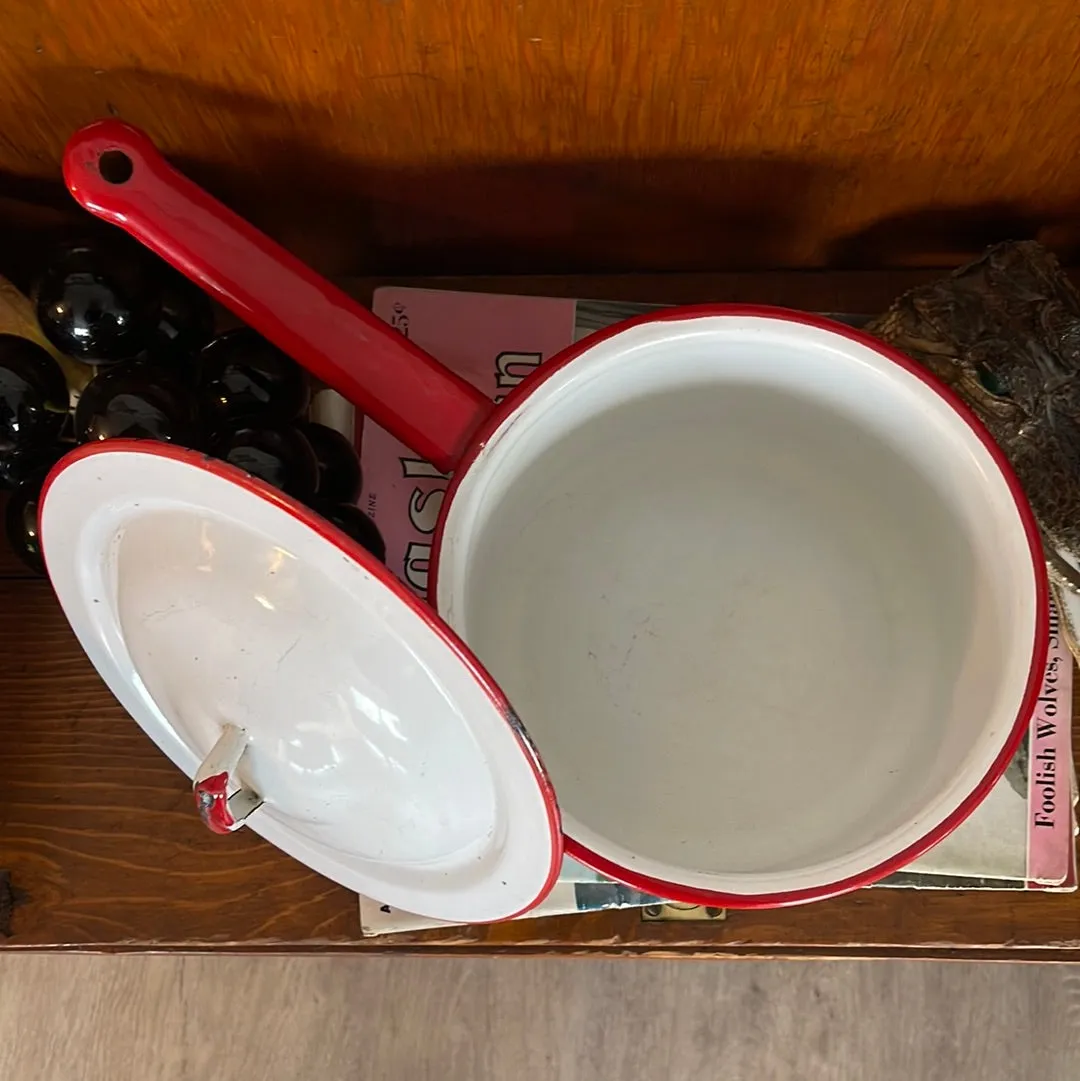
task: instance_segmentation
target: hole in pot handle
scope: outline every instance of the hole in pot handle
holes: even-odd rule
[[[232,724],[225,724],[219,738],[198,769],[193,780],[193,791],[197,808],[204,823],[212,832],[224,834],[237,830],[249,815],[263,803],[263,798],[253,789],[243,784],[235,774],[248,743],[246,730]]]
[[[121,150],[105,150],[98,160],[98,169],[103,179],[108,183],[115,185],[123,184],[130,180],[134,171],[134,166],[131,158]]]

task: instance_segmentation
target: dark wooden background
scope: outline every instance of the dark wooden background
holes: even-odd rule
[[[1070,257],[1080,248],[1080,162],[1075,135],[1080,106],[1080,18],[1071,0],[981,2],[975,0],[476,0],[106,0],[73,8],[54,0],[8,0],[0,46],[0,198],[42,197],[26,178],[55,180],[60,149],[71,130],[101,115],[117,115],[144,127],[216,192],[329,272],[429,273],[705,270],[784,266],[937,265],[951,263],[996,238],[1038,235]]]

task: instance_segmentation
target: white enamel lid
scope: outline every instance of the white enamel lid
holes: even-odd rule
[[[53,586],[81,645],[117,699],[170,759],[195,781],[201,810],[210,827],[228,831],[240,821],[298,860],[348,888],[416,914],[462,923],[511,918],[541,901],[556,879],[563,849],[557,805],[542,765],[504,697],[463,643],[377,560],[320,517],[247,474],[193,452],[150,442],[111,441],[81,448],[60,462],[46,483],[40,505],[42,545]]]

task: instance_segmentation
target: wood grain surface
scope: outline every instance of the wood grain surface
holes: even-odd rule
[[[0,51],[0,200],[27,195],[27,178],[56,178],[63,141],[75,128],[101,116],[119,116],[144,127],[203,181],[305,255],[319,251],[327,269],[402,273],[697,269],[947,263],[1005,235],[1040,235],[1071,254],[1080,240],[1080,159],[1074,151],[1073,127],[1080,103],[1080,22],[1069,2],[980,4],[973,0],[733,0],[720,6],[696,0],[379,0],[278,0],[274,4],[216,0],[109,0],[72,11],[56,0],[8,0]]]
[[[251,1077],[263,1081],[572,1081],[714,1081],[1068,1081],[1080,1067],[1080,974],[1074,966],[976,965],[912,962],[717,965],[657,961],[632,965],[600,959],[569,964],[545,959],[430,958],[66,957],[4,956],[0,995],[0,1076],[18,1081],[204,1081],[208,1078]]]
[[[187,780],[162,756],[104,688],[74,640],[47,584],[8,564],[0,568],[0,867],[8,870],[22,901],[0,934],[11,949],[411,950],[468,952],[645,953],[686,956],[802,954],[863,955],[902,953],[1080,959],[1080,902],[1075,895],[918,892],[876,889],[797,909],[730,913],[726,922],[649,924],[630,911],[428,932],[362,941],[355,897],[306,870],[245,830],[224,838],[208,834],[194,812]],[[898,291],[927,276],[925,272],[801,273],[689,276],[445,280],[439,284],[497,290],[660,301],[757,300],[827,311],[880,311]],[[372,282],[351,283],[356,296],[370,295]]]

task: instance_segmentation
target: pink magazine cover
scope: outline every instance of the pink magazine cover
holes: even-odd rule
[[[1075,829],[1071,718],[1072,662],[1061,636],[1054,633],[1042,696],[1023,746],[1008,772],[979,809],[947,839],[908,868],[896,885],[923,885],[939,888],[994,881],[985,888],[1075,889],[1074,833]],[[384,286],[374,293],[373,312],[497,401],[534,368],[590,332],[656,306]],[[432,537],[449,478],[369,421],[358,434],[364,479],[360,505],[377,522],[386,543],[388,567],[418,594],[426,597]],[[859,325],[864,317],[832,316]]]
[[[1072,657],[1063,639],[1057,608],[1052,603],[1050,615],[1050,643],[1044,682],[1027,738],[1028,810],[1027,878],[1031,887],[1062,884],[1069,878],[1074,862],[1074,835],[1072,743],[1071,739],[1073,668]]]

